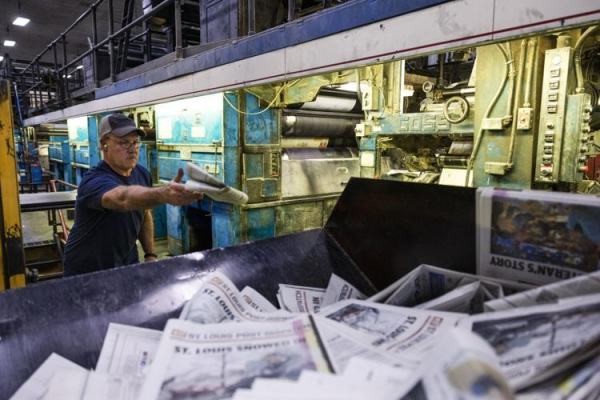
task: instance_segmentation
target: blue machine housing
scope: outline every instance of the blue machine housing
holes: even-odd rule
[[[168,181],[174,178],[181,167],[185,172],[187,162],[192,162],[231,186],[240,189],[239,166],[240,162],[239,151],[239,116],[227,102],[235,106],[238,102],[237,95],[230,93],[219,93],[159,105],[155,106],[155,114],[157,130],[158,166],[159,180]],[[211,248],[214,244],[206,225],[210,225],[208,215],[213,207],[212,201],[206,197],[203,201],[186,207],[166,206],[167,219],[168,247],[171,254],[179,255],[197,248]]]
[[[79,185],[84,175],[90,168],[90,146],[89,137],[92,136],[97,136],[95,131],[91,136],[90,134],[89,123],[90,120],[95,120],[95,117],[90,117],[73,118],[67,121],[69,134],[69,143],[72,153],[72,165],[74,172],[73,180],[69,182]]]
[[[50,136],[49,149],[49,156],[50,168],[55,179],[70,183],[73,183],[72,161],[71,150],[67,136],[55,136]],[[56,188],[62,190],[72,190],[61,185]]]
[[[140,145],[139,152],[138,164],[146,168],[151,174],[154,185],[158,182],[157,155],[156,144],[152,141],[145,141]],[[167,223],[166,206],[164,205],[152,209],[153,220],[154,224],[154,239],[162,239],[167,238]]]
[[[215,94],[155,106],[156,116],[159,178],[165,182],[175,177],[179,168],[185,169],[187,162],[193,162],[228,185],[249,194],[249,204],[240,206],[213,201],[207,195],[201,202],[185,207],[167,206],[167,224],[169,253],[178,255],[211,247],[222,247],[321,227],[327,219],[337,200],[337,195],[320,198],[282,199],[281,180],[281,148],[280,127],[281,109],[265,107],[255,95],[241,91]]]

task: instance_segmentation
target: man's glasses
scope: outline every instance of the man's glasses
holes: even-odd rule
[[[125,140],[117,140],[110,138],[107,139],[112,140],[121,148],[127,150],[131,148],[131,146],[134,146],[136,150],[137,149],[139,148],[141,144],[140,140],[129,141]]]

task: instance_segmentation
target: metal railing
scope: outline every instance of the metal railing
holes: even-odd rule
[[[180,56],[182,52],[181,13],[181,0],[165,0],[115,32],[113,0],[98,0],[93,4],[28,64],[25,68],[13,75],[13,79],[18,83],[21,98],[28,100],[26,104],[27,108],[41,109],[45,105],[53,105],[57,108],[64,107],[69,99],[72,91],[81,88],[85,84],[84,72],[76,67],[84,58],[91,56],[93,87],[98,87],[99,81],[98,67],[100,51],[107,47],[109,61],[109,77],[111,82],[115,81],[117,62],[117,50],[114,45],[116,41],[130,35],[132,30],[141,25],[143,32],[128,39],[133,40],[143,39],[147,58],[151,58],[151,30],[148,25],[148,21],[169,6],[173,6],[175,15],[175,53]],[[92,24],[92,37],[89,49],[68,62],[67,55],[67,36],[79,25],[84,23],[90,15]],[[98,39],[98,9],[103,3],[107,3],[108,11],[108,36],[101,40]],[[53,60],[50,64],[52,68],[43,68],[42,58],[49,54]],[[125,53],[121,57],[128,57]]]
[[[120,20],[123,26],[115,32],[114,9],[114,0],[97,0],[27,65],[12,73],[12,80],[17,83],[24,114],[29,115],[39,111],[64,108],[68,106],[71,99],[92,92],[108,79],[109,83],[115,83],[118,74],[127,68],[128,47],[131,42],[142,46],[140,63],[145,63],[169,53],[173,52],[176,58],[183,58],[182,10],[184,5],[194,5],[200,7],[202,3],[189,0],[164,0],[148,11],[144,9],[142,14],[134,19],[132,10],[128,11],[129,19]],[[67,55],[67,37],[78,26],[87,22],[91,18],[91,41],[88,37],[89,49],[69,61]],[[173,34],[167,42],[167,50],[157,48],[155,43],[166,43],[156,36],[160,34],[168,35],[152,29],[153,24],[150,20],[160,13],[169,12],[171,6],[174,17]],[[318,7],[313,6],[298,13],[296,9],[297,0],[287,0],[288,13],[287,22],[311,12],[333,6],[332,2],[341,3],[348,0],[321,0]],[[98,36],[98,11],[104,3],[107,8],[108,19],[107,36],[101,41]],[[255,0],[247,0],[247,35],[255,34],[256,30]],[[105,69],[100,73],[100,56],[108,57],[108,74]],[[125,7],[133,7],[134,2],[140,0],[125,0]],[[88,68],[83,67],[79,63],[87,58]],[[141,26],[141,33],[133,34],[132,30]],[[42,58],[49,56],[52,62],[42,62]]]
[[[69,232],[70,230],[67,226],[62,209],[58,211],[60,222],[62,228],[63,238],[65,242],[67,241]],[[58,184],[77,190],[77,186],[61,180],[51,180],[50,183],[53,192],[58,192],[57,185]]]

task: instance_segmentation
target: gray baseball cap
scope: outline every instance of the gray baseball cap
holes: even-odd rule
[[[141,137],[145,137],[146,133],[141,129],[137,128],[134,121],[122,114],[115,113],[106,116],[101,119],[99,126],[99,138],[102,139],[105,135],[110,133],[115,136],[122,137],[134,131],[138,133]]]

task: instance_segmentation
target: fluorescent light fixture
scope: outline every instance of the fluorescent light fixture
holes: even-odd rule
[[[3,46],[10,47],[14,47],[16,43],[15,41],[9,40],[5,40],[3,44],[5,45]]]
[[[0,55],[0,62],[3,61],[4,57]]]
[[[21,17],[17,17],[13,22],[13,24],[19,26],[23,26],[27,25],[30,21],[30,19]]]
[[[67,75],[67,79],[70,79],[72,76],[71,75]]]
[[[83,69],[83,65],[79,65],[79,67],[78,65],[76,69],[78,69],[76,70]]]

